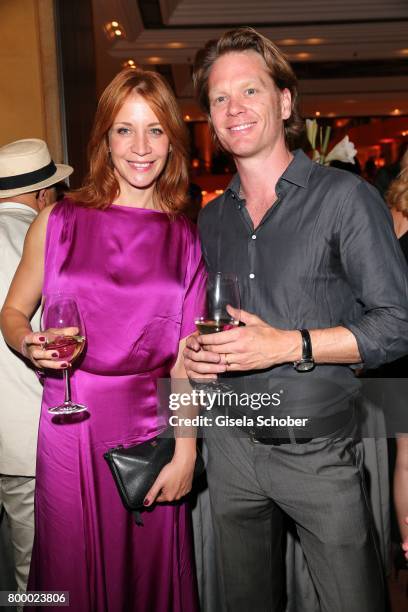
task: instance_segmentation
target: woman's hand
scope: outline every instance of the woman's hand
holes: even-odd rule
[[[181,499],[184,496],[191,490],[196,456],[195,454],[191,453],[188,455],[178,456],[174,456],[171,462],[164,466],[153,485],[145,497],[144,504],[147,508],[155,502],[169,502]]]
[[[52,342],[58,337],[65,336],[72,336],[78,334],[78,328],[74,327],[68,328],[50,328],[43,332],[32,332],[28,334],[23,338],[21,352],[27,358],[33,363],[36,368],[63,369],[69,367],[70,363],[66,359],[61,358],[57,348],[47,349],[46,345]]]
[[[189,428],[190,435],[178,435],[175,428],[175,450],[172,460],[167,464],[162,469],[151,488],[145,496],[144,506],[151,506],[155,501],[160,502],[169,502],[178,500],[184,496],[191,490],[197,453],[197,443],[195,435],[195,428]],[[185,347],[186,339],[180,340],[178,355],[176,362],[171,371],[171,375],[172,381],[183,380],[187,384],[187,379],[183,361],[183,351]],[[189,412],[190,417],[195,414],[193,410],[193,413]],[[181,428],[185,434],[185,428]]]
[[[217,353],[204,350],[198,339],[199,333],[195,332],[186,339],[186,345],[183,353],[185,370],[189,379],[194,380],[200,380],[204,379],[217,380],[217,374],[226,373],[226,364],[222,362],[222,356]]]
[[[401,546],[404,552],[405,559],[406,559],[408,563],[408,535],[403,541]],[[406,525],[408,525],[408,515],[407,517],[406,515],[405,520]]]

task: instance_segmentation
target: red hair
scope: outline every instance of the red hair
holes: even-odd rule
[[[116,75],[103,92],[99,101],[88,148],[90,167],[82,187],[68,194],[73,200],[93,208],[108,208],[120,192],[119,185],[114,173],[114,168],[109,154],[108,133],[120,109],[129,95],[136,93],[142,96],[157,117],[170,142],[170,149],[166,165],[162,173],[156,181],[154,193],[154,203],[157,208],[167,212],[177,212],[185,206],[188,183],[188,133],[175,97],[170,87],[161,75],[152,71],[125,69]]]

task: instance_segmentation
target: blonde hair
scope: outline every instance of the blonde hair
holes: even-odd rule
[[[408,148],[401,160],[401,170],[398,176],[391,184],[389,189],[386,194],[386,199],[388,206],[402,213],[408,219]]]
[[[155,184],[154,199],[155,206],[163,211],[174,213],[184,208],[187,200],[188,174],[188,132],[175,97],[170,87],[161,75],[152,71],[125,69],[118,74],[105,89],[100,98],[88,147],[90,169],[81,188],[68,194],[72,199],[93,208],[108,208],[119,193],[119,185],[114,173],[114,168],[109,154],[108,133],[120,109],[129,95],[136,93],[142,97],[156,115],[170,141],[170,150],[165,168]]]

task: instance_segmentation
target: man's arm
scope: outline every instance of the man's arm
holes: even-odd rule
[[[238,371],[259,370],[269,368],[275,365],[299,361],[302,356],[302,344],[301,335],[298,330],[283,330],[272,327],[258,317],[241,310],[241,321],[245,323],[245,327],[240,327],[215,334],[198,336],[194,335],[189,338],[184,352],[186,369],[190,378],[198,378],[203,375],[221,373],[227,371]],[[361,358],[355,337],[347,328],[338,326],[334,328],[310,330],[313,350],[313,358],[316,363],[359,363]]]
[[[341,210],[339,228],[339,245],[342,268],[357,303],[361,305],[363,311],[360,317],[352,317],[343,323],[355,336],[363,364],[367,368],[376,368],[385,363],[390,362],[408,353],[408,267],[395,234],[390,212],[376,189],[364,181],[360,181],[344,201]]]

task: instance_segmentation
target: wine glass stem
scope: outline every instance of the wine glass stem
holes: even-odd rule
[[[70,381],[69,370],[68,368],[63,370],[63,374],[65,383],[65,398],[64,403],[69,404],[67,403],[71,403],[71,394]]]

